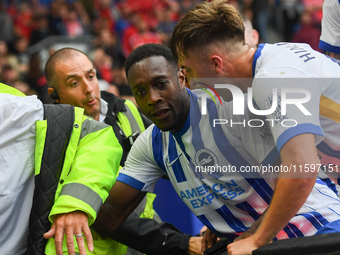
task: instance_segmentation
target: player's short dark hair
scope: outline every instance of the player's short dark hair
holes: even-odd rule
[[[128,72],[132,65],[147,58],[154,56],[163,56],[172,67],[177,71],[178,69],[177,64],[173,55],[172,54],[171,50],[166,46],[162,44],[145,44],[140,46],[133,50],[127,58],[125,65],[125,68],[126,76],[128,76]]]

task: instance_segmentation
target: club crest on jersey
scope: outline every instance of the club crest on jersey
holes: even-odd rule
[[[197,166],[203,167],[214,166],[218,164],[218,160],[216,156],[213,152],[208,149],[202,149],[198,151],[197,151],[195,155],[195,162]]]

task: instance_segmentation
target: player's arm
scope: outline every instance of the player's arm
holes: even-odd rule
[[[170,255],[174,254],[183,255],[187,254],[187,249],[194,249],[192,246],[196,240],[196,250],[200,248],[197,244],[200,240],[200,237],[191,237],[188,235],[184,234],[171,224],[164,222],[159,223],[153,219],[145,218],[141,218],[134,212],[132,212],[120,227],[115,232],[108,233],[108,237],[112,238],[117,241],[143,253],[151,255],[156,254]]]
[[[117,179],[110,192],[108,197],[101,208],[96,221],[92,228],[101,233],[107,234],[116,230],[137,206],[145,196],[147,191],[151,191],[153,187],[147,187],[150,182],[155,183],[159,177],[153,177],[161,174],[157,169],[158,167],[153,160],[152,151],[145,148],[149,148],[150,138],[150,130],[146,130],[139,136],[133,145],[125,163],[125,167],[121,170]],[[145,182],[142,178],[146,178]],[[155,178],[151,181],[149,180]]]
[[[116,181],[111,190],[107,199],[101,208],[96,221],[92,226],[94,230],[105,235],[110,235],[108,234],[112,232],[118,229],[118,228],[143,199],[146,193],[134,188],[133,187],[119,181]]]
[[[314,135],[310,134],[301,134],[289,140],[282,148],[280,152],[283,166],[291,167],[291,171],[286,173],[280,172],[279,176],[272,200],[263,219],[254,235],[239,241],[233,243],[228,246],[228,254],[234,255],[237,254],[251,254],[252,251],[268,243],[277,235],[279,231],[283,229],[291,218],[297,213],[304,203],[309,195],[315,183],[318,172],[307,171],[309,170],[307,168],[305,172],[294,171],[294,166],[305,166],[306,163],[308,167],[314,164],[315,167],[320,163],[318,158],[315,144]]]

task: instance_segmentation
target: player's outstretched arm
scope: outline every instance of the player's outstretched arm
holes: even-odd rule
[[[296,172],[292,171],[287,173],[281,172],[279,176],[272,200],[263,219],[255,233],[249,237],[228,245],[228,254],[233,255],[251,254],[252,251],[270,242],[285,226],[291,218],[295,215],[305,202],[313,187],[318,173],[317,171],[313,172],[307,169],[303,172]],[[282,148],[280,152],[283,166],[298,165],[312,164],[316,165],[320,163],[317,154],[314,137],[312,134],[301,134],[289,140]]]
[[[132,212],[120,227],[115,231],[107,234],[107,236],[138,251],[151,255],[156,255],[160,254],[165,255],[170,255],[174,254],[179,255],[186,255],[188,250],[199,250],[199,245],[195,246],[201,237],[190,237],[190,235],[184,234],[171,224],[164,222],[159,223],[155,220],[147,218],[141,218],[134,212]]]
[[[116,181],[111,190],[108,197],[101,208],[98,214],[97,218],[95,222],[91,227],[97,232],[103,235],[107,236],[111,233],[117,230],[118,228],[143,199],[147,192],[142,192],[126,184],[119,181]]]

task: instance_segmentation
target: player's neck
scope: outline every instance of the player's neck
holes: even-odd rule
[[[256,50],[253,48],[249,48],[249,46],[245,44],[239,54],[233,56],[232,62],[234,67],[234,75],[232,75],[236,78],[253,78],[252,65],[254,54]]]

